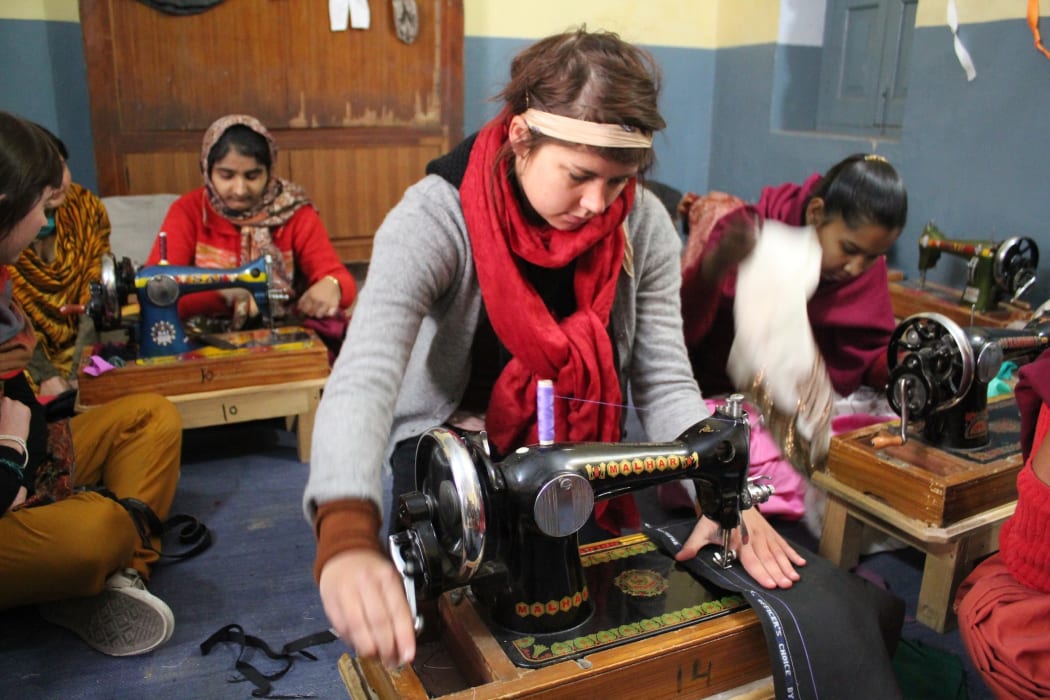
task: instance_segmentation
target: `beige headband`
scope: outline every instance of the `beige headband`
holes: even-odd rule
[[[569,142],[593,146],[619,148],[652,148],[652,135],[645,135],[633,127],[615,124],[599,123],[576,119],[529,108],[521,115],[528,126],[547,136]]]

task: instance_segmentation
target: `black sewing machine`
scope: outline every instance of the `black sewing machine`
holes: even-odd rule
[[[742,526],[741,511],[768,499],[773,487],[749,482],[749,423],[737,394],[722,408],[669,443],[570,443],[533,445],[521,448],[499,463],[492,461],[485,434],[434,427],[421,438],[416,455],[418,491],[401,496],[398,508],[399,531],[388,539],[391,556],[403,578],[419,632],[423,628],[416,601],[434,599],[442,593],[467,585],[497,625],[523,635],[554,633],[579,627],[595,610],[581,564],[577,534],[591,515],[595,502],[673,479],[693,478],[703,513],[719,523],[723,535],[719,563],[728,568],[736,558],[728,543],[732,530]]]
[[[171,265],[163,261],[157,265],[145,266],[136,271],[128,258],[118,261],[111,254],[102,257],[100,280],[90,283],[90,299],[84,310],[100,332],[127,327],[141,359],[180,355],[204,344],[225,347],[223,339],[215,334],[199,333],[194,336],[188,333],[178,313],[178,301],[184,295],[199,291],[241,287],[251,292],[266,324],[272,325],[271,305],[289,297],[272,286],[272,262],[268,256],[261,257],[239,268],[219,269]],[[140,306],[138,320],[126,325],[122,319],[122,307],[133,292]]]
[[[901,417],[899,434],[894,441],[899,445],[907,441],[909,422],[915,420],[924,421],[923,438],[932,445],[954,448],[979,448],[989,443],[988,385],[997,375],[1004,361],[1030,359],[1046,348],[1050,342],[1050,319],[1036,318],[1022,329],[962,327],[944,315],[933,313],[920,313],[911,316],[900,323],[892,334],[888,349],[889,380],[887,397],[892,408]]]
[[[926,225],[919,239],[919,254],[920,288],[924,287],[926,272],[936,265],[942,252],[967,259],[967,281],[959,302],[981,312],[995,309],[1003,301],[1015,302],[1035,282],[1039,259],[1038,248],[1034,240],[1026,237],[1012,237],[1000,242],[989,240],[951,240],[931,222]]]

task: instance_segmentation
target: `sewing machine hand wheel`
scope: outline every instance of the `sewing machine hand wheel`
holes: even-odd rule
[[[996,284],[1014,299],[1022,295],[1035,281],[1036,277],[1035,272],[1038,267],[1039,256],[1037,244],[1031,238],[1023,237],[1015,237],[1005,240],[997,249],[993,268],[993,272]]]
[[[952,408],[966,395],[975,377],[975,359],[971,345],[964,331],[951,319],[936,313],[920,313],[909,317],[899,324],[892,335],[888,347],[888,366],[890,373],[888,399],[894,411],[901,415],[904,402],[907,402],[906,412],[917,419],[923,419],[935,410]]]
[[[84,311],[93,321],[98,330],[113,330],[121,327],[121,310],[134,288],[135,269],[129,258],[122,258],[119,263],[111,253],[101,255],[100,266],[100,279],[89,283],[90,297]]]
[[[485,498],[472,450],[484,449],[482,445],[474,445],[457,433],[446,428],[433,428],[422,435],[417,448],[417,482],[420,492],[428,494],[432,501],[429,506],[435,516],[432,520],[439,547],[451,557],[445,562],[450,578],[463,582],[470,580],[483,559],[486,541]]]

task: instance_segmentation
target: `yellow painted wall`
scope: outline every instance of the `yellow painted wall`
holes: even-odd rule
[[[1022,19],[1026,18],[1027,0],[956,0],[957,13],[960,25],[1015,19]],[[948,0],[920,0],[916,11],[916,25],[920,27],[946,25]],[[1044,0],[1040,8],[1043,17],[1050,15],[1050,2]]]
[[[59,21],[79,22],[78,0],[4,0],[0,5],[0,19],[25,19]]]
[[[533,0],[527,3],[516,3],[503,0],[464,0],[465,34],[474,37],[539,38],[583,23],[592,29],[602,28],[618,32],[627,40],[650,45],[695,48],[712,48],[776,42],[780,0],[649,0],[643,3],[635,0]],[[0,19],[27,19],[78,22],[78,0],[3,0],[0,4]],[[965,24],[1025,18],[1027,0],[957,0],[959,22]],[[948,0],[920,0],[917,10],[917,27],[945,25]],[[1044,2],[1043,17],[1050,15],[1050,2]]]

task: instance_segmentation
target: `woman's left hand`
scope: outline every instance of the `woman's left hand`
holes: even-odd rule
[[[746,571],[764,588],[788,588],[801,578],[794,567],[803,566],[806,562],[757,510],[747,509],[741,514],[749,534],[749,543],[743,545],[740,528],[734,530],[729,544],[737,554],[739,561]],[[713,543],[718,545],[722,543],[718,524],[709,518],[701,517],[687,540],[675,557],[679,562],[693,558],[703,546]]]
[[[336,315],[340,312],[341,288],[334,278],[329,276],[317,281],[304,292],[299,299],[297,306],[299,311],[306,316],[316,318],[328,318]]]

